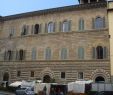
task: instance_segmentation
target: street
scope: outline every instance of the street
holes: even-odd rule
[[[15,94],[7,92],[0,91],[0,95],[15,95]]]

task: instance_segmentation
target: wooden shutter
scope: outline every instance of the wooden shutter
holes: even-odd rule
[[[105,16],[104,18],[103,16],[103,28],[107,27],[106,26]]]
[[[62,32],[63,30],[63,26],[62,22],[59,22],[59,32]]]
[[[96,48],[94,46],[92,49],[92,58],[95,59],[96,59],[97,53],[96,52]]]
[[[39,24],[39,33],[43,32],[42,31],[42,24]]]
[[[69,20],[68,23],[68,27],[69,29],[67,30],[71,31],[71,22],[73,21]]]
[[[45,33],[49,32],[48,31],[48,25],[49,24],[45,23]]]
[[[56,30],[56,22],[54,22],[53,28],[53,32],[57,31]]]
[[[95,29],[95,20],[96,19],[92,18],[92,29]]]
[[[106,59],[108,58],[108,51],[107,47],[104,47],[103,50],[103,58]]]

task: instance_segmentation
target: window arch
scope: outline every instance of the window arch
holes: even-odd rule
[[[108,57],[108,51],[107,47],[98,46],[95,48],[96,47],[91,48],[93,49],[93,54],[92,57],[93,55],[93,59],[107,59]]]
[[[104,22],[105,24],[104,19],[105,18],[98,17],[94,20],[96,21],[94,23],[95,29],[99,29],[104,28]]]
[[[62,60],[67,59],[67,49],[66,48],[62,48],[61,51],[61,58]]]
[[[78,50],[78,58],[80,59],[84,59],[84,48],[83,47],[79,47]]]
[[[103,59],[103,47],[101,46],[97,46],[96,50],[97,52],[97,59]]]
[[[35,27],[34,34],[38,34],[39,32],[39,24],[35,24]]]
[[[62,25],[62,32],[69,32],[71,29],[71,21],[72,20],[68,21],[67,20],[63,22]]]
[[[21,36],[26,35],[28,34],[29,26],[28,25],[24,25],[22,28]]]
[[[48,33],[54,32],[54,30],[55,26],[53,22],[49,22],[51,23],[48,23]]]
[[[20,51],[19,49],[19,60],[24,60],[25,58],[25,51],[21,49]]]
[[[32,48],[32,60],[36,60],[36,55],[37,53],[36,48]]]
[[[82,19],[79,19],[79,30],[84,30],[84,19],[80,18]]]
[[[45,58],[46,60],[50,60],[51,58],[51,48],[46,48],[45,54]]]

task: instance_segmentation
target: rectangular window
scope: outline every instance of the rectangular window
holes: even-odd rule
[[[83,72],[78,72],[78,79],[83,79],[84,77]]]
[[[34,77],[34,71],[31,71],[31,75],[29,76]]]
[[[17,77],[20,77],[21,75],[21,71],[17,71]]]
[[[65,79],[65,72],[61,72],[61,78],[64,79]]]

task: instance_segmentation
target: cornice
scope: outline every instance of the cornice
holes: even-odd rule
[[[74,5],[61,7],[49,9],[42,10],[30,12],[24,13],[13,15],[3,17],[4,21],[16,19],[29,17],[41,15],[49,14],[59,12],[71,11],[76,10],[92,9],[97,8],[104,8],[102,7],[106,8],[107,6],[107,2],[99,2],[101,3],[96,3],[84,4]]]

